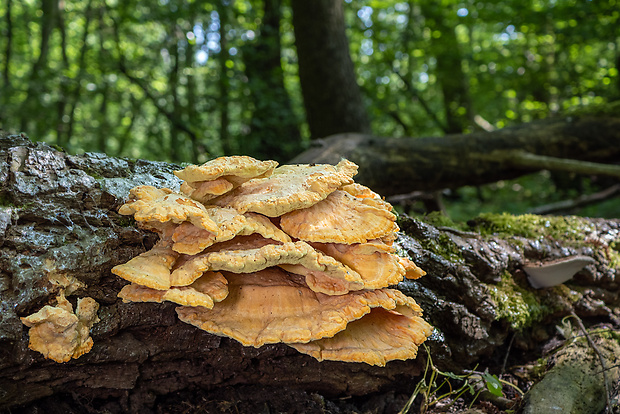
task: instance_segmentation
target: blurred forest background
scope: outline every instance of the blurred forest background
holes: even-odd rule
[[[389,137],[422,137],[496,129],[557,115],[583,106],[604,105],[620,97],[620,1],[602,0],[343,0],[195,0],[3,0],[0,5],[0,128],[65,148],[72,153],[91,151],[117,156],[199,164],[219,155],[242,154],[285,162],[308,147],[312,139],[340,132],[366,132]],[[605,190],[611,182],[588,177],[543,172],[488,185],[444,190],[446,211],[454,219],[463,220],[485,211],[527,212],[531,208]],[[569,212],[593,216],[618,217],[620,201],[614,198]],[[325,99],[319,91],[323,85],[338,91],[342,99]],[[410,211],[422,211],[418,205],[409,203]]]

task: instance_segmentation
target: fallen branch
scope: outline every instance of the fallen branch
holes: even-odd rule
[[[620,184],[616,184],[606,189],[592,194],[582,195],[576,198],[569,200],[565,200],[536,207],[529,210],[529,213],[542,215],[547,214],[557,214],[557,213],[569,211],[576,208],[582,207],[603,201],[617,196],[620,192]]]
[[[549,156],[539,155],[527,151],[516,149],[511,150],[502,150],[494,151],[488,154],[483,154],[475,155],[474,158],[487,161],[493,161],[498,163],[528,170],[541,170],[562,171],[580,174],[609,176],[620,178],[620,166],[615,165],[590,162]]]

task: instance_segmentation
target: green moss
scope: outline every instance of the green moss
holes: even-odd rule
[[[497,285],[489,284],[487,286],[490,295],[494,302],[498,320],[504,320],[509,323],[512,328],[516,330],[520,330],[531,326],[536,322],[541,321],[546,316],[562,309],[563,305],[562,298],[567,298],[571,301],[575,299],[572,291],[563,285],[556,286],[551,291],[543,290],[536,290],[532,288],[519,286],[514,280],[510,273],[506,272],[502,276],[500,281]]]
[[[418,218],[421,221],[425,222],[434,226],[435,227],[448,227],[453,228],[459,230],[465,230],[467,226],[462,223],[457,223],[452,220],[441,212],[435,211],[416,218]]]
[[[32,208],[38,204],[34,200],[20,205],[17,205],[9,193],[0,193],[0,207],[9,207],[21,210],[27,210]]]
[[[616,241],[610,243],[608,248],[606,252],[610,263],[610,267],[615,269],[620,270],[620,243]]]
[[[423,248],[432,252],[454,263],[463,263],[464,261],[460,248],[452,241],[448,235],[443,233],[436,239],[427,238],[419,241]]]
[[[586,219],[580,217],[570,216],[556,216],[552,217],[529,214],[520,215],[485,213],[472,221],[472,225],[483,235],[494,235],[505,236],[510,235],[536,239],[550,237],[557,240],[578,241],[584,240],[586,234],[590,233],[594,230]]]
[[[512,215],[508,213],[496,214],[486,213],[467,223],[483,236],[493,236],[504,238],[515,236],[541,240],[546,238],[561,241],[568,245],[576,247],[588,246],[598,251],[608,259],[610,267],[620,270],[620,243],[612,242],[608,246],[586,239],[587,234],[597,233],[596,229],[587,218],[574,216],[542,216],[530,214],[518,215]],[[512,239],[511,244],[517,244],[521,242],[517,239]]]
[[[105,178],[105,177],[93,170],[85,167],[83,170],[84,172],[96,180],[101,180]]]
[[[416,239],[424,249],[428,250],[450,261],[457,263],[463,263],[464,259],[460,248],[450,237],[448,233],[442,232],[420,230],[417,226],[411,224],[415,221],[427,222],[435,227],[439,226],[436,222],[432,223],[422,218],[413,219],[406,215],[399,215],[397,223],[403,232]],[[441,214],[431,214],[424,217],[435,217],[435,220],[440,220],[444,223],[453,223],[446,217],[440,218]]]
[[[125,216],[119,215],[117,219],[117,224],[122,227],[135,227],[136,223],[132,216]]]
[[[14,203],[9,194],[4,192],[0,192],[0,206],[7,207],[15,207]]]

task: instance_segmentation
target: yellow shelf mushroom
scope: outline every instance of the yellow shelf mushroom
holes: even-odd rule
[[[61,294],[57,299],[57,306],[45,305],[42,309],[35,313],[21,319],[24,324],[29,327],[29,348],[42,354],[47,358],[59,362],[66,362],[73,358],[77,358],[90,351],[93,345],[93,340],[89,335],[89,331],[93,324],[99,321],[97,314],[99,304],[93,299],[89,297],[78,299],[75,314],[70,302]]]
[[[184,181],[180,194],[145,186],[132,190],[129,202],[119,210],[121,214],[132,214],[141,226],[160,233],[160,241],[153,249],[113,269],[114,273],[131,282],[118,293],[125,301],[172,301],[182,305],[176,309],[180,319],[214,334],[233,338],[247,346],[282,342],[316,358],[384,365],[390,360],[415,358],[418,347],[431,333],[432,327],[422,319],[422,311],[414,299],[388,287],[408,278],[417,278],[425,274],[412,260],[396,255],[393,244],[398,228],[392,206],[370,189],[353,181],[358,166],[344,159],[336,165],[287,165],[276,168],[277,163],[239,156],[218,158],[199,166],[189,166],[175,174]]]

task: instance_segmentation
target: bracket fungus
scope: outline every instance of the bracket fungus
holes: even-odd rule
[[[112,269],[113,273],[122,278],[136,284],[141,285],[155,289],[165,290],[171,288],[171,269],[179,255],[161,241],[150,250],[135,257],[128,262],[124,264],[116,266]]]
[[[396,216],[386,208],[378,207],[364,203],[364,201],[346,192],[337,190],[324,199],[310,207],[290,212],[281,217],[280,224],[283,230],[291,236],[305,241],[343,243],[347,244],[358,243],[364,243],[370,240],[386,236],[397,231]]]
[[[353,181],[358,166],[344,159],[336,165],[288,165],[277,167],[275,161],[260,161],[247,157],[222,157],[198,166],[189,166],[175,174],[182,179],[181,194],[142,186],[132,190],[129,201],[118,212],[133,215],[141,226],[159,233],[160,241],[150,250],[113,269],[115,274],[131,282],[118,295],[125,301],[170,301],[180,304],[176,311],[181,320],[216,335],[231,337],[247,346],[259,347],[265,344],[282,342],[319,360],[335,360],[384,366],[390,360],[415,358],[418,347],[431,333],[431,326],[422,319],[422,311],[413,298],[389,288],[406,278],[416,278],[425,274],[412,260],[396,255],[393,244],[398,228],[392,206],[371,190]]]
[[[227,280],[218,272],[205,272],[191,284],[187,286],[175,286],[168,289],[160,290],[141,285],[134,283],[124,286],[119,293],[118,296],[126,302],[157,302],[170,301],[181,305],[192,306],[199,306],[211,309],[216,301],[218,302],[226,298],[228,294]]]
[[[425,274],[414,262],[406,258],[393,255],[393,247],[379,241],[374,242],[349,244],[327,243],[310,243],[317,249],[352,269],[360,275],[365,289],[378,289],[399,283],[404,277],[415,279]]]
[[[422,343],[431,333],[431,327],[421,318],[420,314],[408,315],[395,311],[390,311],[383,308],[374,308],[365,316],[348,324],[346,329],[331,337],[305,343],[291,344],[291,346],[300,352],[308,354],[320,361],[325,360],[337,360],[349,362],[365,362],[369,364],[383,366],[390,360],[416,358],[418,345]]]
[[[247,156],[233,156],[229,157],[220,157],[199,166],[191,165],[182,170],[175,172],[175,175],[185,181],[181,187],[181,191],[185,194],[200,202],[206,202],[231,190],[237,187],[250,179],[266,177],[270,176],[277,165],[276,161],[259,161]]]
[[[177,252],[191,255],[199,253],[208,247],[214,244],[230,240],[237,236],[241,236],[254,234],[258,234],[265,238],[272,239],[283,243],[292,241],[290,237],[280,229],[273,224],[267,217],[254,213],[248,213],[240,214],[231,208],[211,207],[208,210],[211,217],[218,226],[218,232],[214,233],[198,228],[190,223],[183,223],[175,228],[171,237],[174,243],[172,247]]]
[[[206,208],[200,203],[184,195],[175,193],[168,189],[159,190],[150,186],[140,186],[130,190],[130,202],[120,207],[119,213],[126,215],[133,215],[137,221],[146,223],[155,222],[164,223],[170,221],[177,224],[187,221],[198,227],[211,232],[217,233],[218,227],[210,217]]]
[[[547,261],[529,264],[523,267],[523,269],[527,275],[530,283],[533,287],[538,289],[556,286],[565,282],[572,278],[578,272],[588,265],[595,263],[594,259],[588,256],[578,255]]]
[[[208,183],[217,181],[220,178],[224,178],[233,183],[239,185],[246,181],[255,178],[267,177],[271,175],[278,164],[276,161],[260,161],[248,156],[231,156],[227,157],[220,157],[207,162],[199,166],[194,165],[190,165],[174,174],[179,178],[190,184],[197,182],[204,182]]]
[[[72,358],[77,358],[90,351],[93,345],[93,341],[89,334],[90,328],[98,321],[97,312],[99,305],[95,300],[89,297],[78,299],[75,314],[70,302],[61,294],[57,299],[57,306],[45,305],[41,310],[29,316],[21,318],[23,324],[30,328],[29,333],[29,348],[42,354],[46,358],[51,359],[59,363],[68,361]]]
[[[214,306],[213,310],[207,310],[197,307],[181,307],[176,309],[180,319],[209,332],[234,338],[246,346],[260,346],[270,343],[304,343],[314,340],[331,337],[345,329],[348,323],[361,318],[375,308],[379,307],[390,310],[405,306],[412,313],[420,314],[421,310],[414,300],[393,289],[364,290],[342,295],[326,295],[314,292],[300,279],[276,268],[270,268],[248,275],[225,273],[229,281],[230,296]]]
[[[359,274],[333,258],[317,251],[305,242],[299,241],[281,244],[268,244],[259,248],[252,249],[224,250],[210,252],[196,256],[186,261],[172,272],[173,283],[180,285],[195,280],[204,272],[210,270],[226,271],[237,273],[253,273],[270,267],[279,266],[292,273],[306,275],[306,282],[316,292],[328,294],[342,294],[347,293],[351,290],[359,290],[365,287]]]
[[[353,183],[352,177],[357,173],[358,166],[348,160],[343,160],[335,166],[322,164],[306,165],[285,165],[275,169],[269,177],[250,180],[224,196],[215,199],[211,202],[216,205],[233,207],[242,213],[248,211],[259,213],[269,217],[277,217],[294,210],[310,207],[325,198],[341,186]]]

